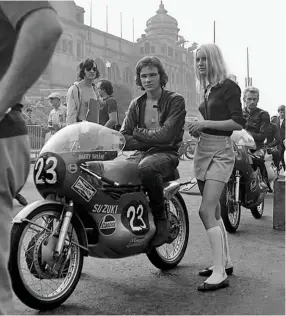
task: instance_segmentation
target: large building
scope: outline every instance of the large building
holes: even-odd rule
[[[88,26],[84,24],[84,9],[78,6],[72,1],[56,1],[51,2],[61,18],[63,29],[63,33],[59,41],[54,54],[47,68],[37,82],[29,91],[27,95],[32,101],[43,97],[43,92],[52,89],[61,89],[66,90],[77,78],[78,66],[80,62],[86,58],[94,58],[101,73],[101,78],[109,78],[114,84],[122,85],[129,89],[133,97],[143,93],[135,86],[134,73],[135,66],[139,59],[146,55],[153,55],[159,57],[162,61],[169,77],[169,81],[166,88],[177,92],[183,95],[186,101],[187,111],[190,116],[198,116],[196,97],[193,50],[197,47],[193,45],[188,49],[184,47],[186,42],[183,37],[179,35],[178,23],[176,19],[168,15],[162,1],[155,15],[147,21],[145,32],[135,43]]]

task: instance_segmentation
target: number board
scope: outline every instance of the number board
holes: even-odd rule
[[[65,174],[66,170],[65,163],[62,158],[58,155],[53,153],[45,153],[39,157],[36,162],[34,168],[34,182],[36,186],[46,187],[51,186],[58,187],[64,182],[65,178]]]
[[[123,209],[121,217],[122,224],[131,232],[136,235],[145,235],[150,229],[148,214],[148,210],[145,204],[144,204],[140,201],[134,201],[136,200],[129,202]]]

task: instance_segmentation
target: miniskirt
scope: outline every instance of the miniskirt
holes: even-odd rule
[[[202,133],[200,137],[199,141],[196,147],[194,155],[194,166],[195,176],[197,180],[203,181],[210,180],[214,180],[226,183],[228,182],[233,170],[235,161],[235,155],[231,138],[227,136],[209,135],[211,134]]]

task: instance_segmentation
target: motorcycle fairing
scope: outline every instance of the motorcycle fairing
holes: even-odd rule
[[[91,245],[88,247],[90,251],[90,256],[104,258],[120,258],[130,256],[139,253],[144,253],[149,242],[152,238],[155,232],[155,226],[152,213],[146,195],[142,192],[124,193],[115,204],[109,208],[103,205],[103,207],[98,207],[99,203],[89,214],[93,219],[97,226],[98,234],[98,243],[95,245]],[[109,210],[112,212],[104,212]]]

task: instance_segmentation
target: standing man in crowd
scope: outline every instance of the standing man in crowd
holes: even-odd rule
[[[256,144],[256,150],[255,154],[262,156],[264,156],[264,152],[263,150],[264,146],[264,142],[266,138],[267,134],[267,129],[269,125],[270,121],[270,117],[268,112],[261,109],[257,107],[259,100],[259,90],[254,87],[247,87],[244,91],[243,96],[243,100],[245,103],[245,107],[243,110],[243,115],[246,120],[246,124],[245,128],[253,137]]]
[[[278,113],[279,115],[277,119],[277,124],[280,135],[281,140],[280,149],[280,155],[284,171],[285,171],[285,167],[284,154],[285,148],[284,144],[285,136],[285,105],[280,105],[278,108]]]
[[[37,80],[47,66],[62,32],[59,20],[55,12],[47,1],[0,1],[0,159],[1,163],[0,170],[0,274],[1,278],[0,285],[0,315],[9,314],[12,304],[12,291],[10,279],[7,267],[10,249],[10,225],[12,217],[13,199],[23,186],[28,176],[30,165],[30,155],[29,140],[26,123],[21,113],[22,109],[20,102],[24,94]]]
[[[99,124],[100,124],[113,129],[120,129],[119,124],[119,120],[117,103],[113,96],[112,97],[113,92],[113,88],[112,83],[108,80],[102,79],[98,81],[97,88],[100,98],[101,96],[101,103],[99,115]]]
[[[53,108],[50,112],[48,119],[48,128],[50,132],[48,134],[50,135],[46,136],[46,140],[53,135],[62,128],[66,126],[67,110],[65,106],[61,104],[61,97],[59,93],[53,93],[48,96],[49,102],[53,107]]]
[[[90,59],[87,59],[80,63],[79,68],[79,73],[78,75],[79,81],[75,82],[69,89],[67,93],[66,99],[67,103],[67,125],[73,124],[77,122],[87,121],[91,121],[98,124],[99,118],[99,109],[100,107],[98,97],[98,93],[94,81],[96,79],[100,77],[100,73],[94,60]]]
[[[168,79],[168,77],[161,61],[156,57],[143,57],[136,66],[136,85],[140,87],[144,94],[132,100],[122,126],[121,131],[126,140],[125,150],[136,151],[133,157],[129,157],[140,164],[138,166],[142,182],[147,190],[156,228],[156,234],[152,242],[155,248],[165,243],[169,235],[169,222],[166,217],[164,201],[163,186],[163,180],[173,174],[179,163],[178,149],[183,138],[185,119],[186,114],[184,98],[179,94],[165,89]]]

